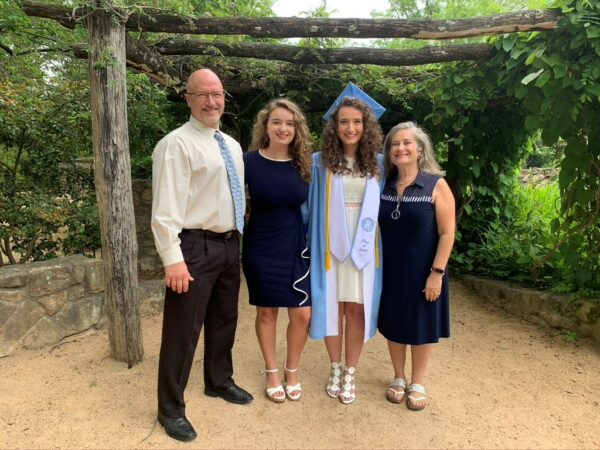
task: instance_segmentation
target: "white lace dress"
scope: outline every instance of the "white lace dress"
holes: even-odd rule
[[[362,272],[357,269],[350,256],[344,262],[340,262],[334,257],[331,258],[332,264],[332,270],[335,270],[337,274],[337,283],[338,301],[345,302],[364,303],[363,284]],[[343,183],[348,231],[351,245],[352,245],[359,219],[366,186],[366,177],[347,175],[343,175]],[[350,168],[354,165],[354,160],[348,160]]]

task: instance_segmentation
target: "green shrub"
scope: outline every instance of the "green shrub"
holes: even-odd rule
[[[74,184],[71,193],[48,192],[39,189],[0,191],[0,256],[4,255],[8,263],[12,264],[51,259],[58,256],[83,253],[92,254],[101,246],[97,207],[94,192],[90,190],[76,190]]]
[[[573,255],[576,260],[566,258],[560,251],[560,240],[552,226],[553,221],[560,217],[560,193],[557,184],[549,184],[544,186],[518,185],[514,187],[510,201],[498,221],[491,222],[480,231],[480,242],[459,242],[453,263],[462,271],[490,277],[518,282],[535,287],[549,289],[559,292],[576,292],[587,297],[597,297],[600,292],[600,279],[598,273],[598,263],[593,264],[594,257],[598,262],[598,255],[587,254],[584,249],[577,255]],[[589,267],[589,271],[583,272],[577,267],[583,265]]]

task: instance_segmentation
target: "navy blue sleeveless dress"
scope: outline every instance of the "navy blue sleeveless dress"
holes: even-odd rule
[[[378,322],[378,329],[385,338],[393,342],[410,345],[417,345],[437,342],[441,338],[446,338],[450,336],[448,275],[444,274],[440,298],[433,302],[427,301],[423,292],[436,252],[439,238],[432,195],[435,186],[440,177],[420,171],[413,184],[407,187],[398,208],[400,215],[395,220],[392,216],[397,207],[396,178],[388,180],[381,196],[379,222],[382,238],[383,283]]]
[[[301,177],[298,171],[290,161],[277,161],[266,158],[257,151],[244,153],[245,178],[250,194],[250,217],[243,234],[242,264],[248,287],[250,304],[263,307],[290,307],[311,306],[309,268],[310,264],[301,210],[301,206],[308,198],[309,186]]]

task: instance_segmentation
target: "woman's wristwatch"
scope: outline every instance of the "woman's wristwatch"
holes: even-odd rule
[[[438,268],[439,267],[432,266],[430,270],[431,272],[441,274],[443,276],[445,272],[444,273],[444,269]]]

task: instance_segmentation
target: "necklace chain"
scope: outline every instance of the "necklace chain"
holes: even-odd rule
[[[402,197],[400,196],[398,191],[399,191],[398,187],[403,186],[408,186],[415,182],[417,175],[410,180],[411,181],[402,182],[398,179],[396,183],[397,187],[396,191],[397,195],[397,199],[396,208],[392,211],[391,216],[393,220],[397,220],[400,218],[401,214],[400,209],[400,205],[402,201]]]

